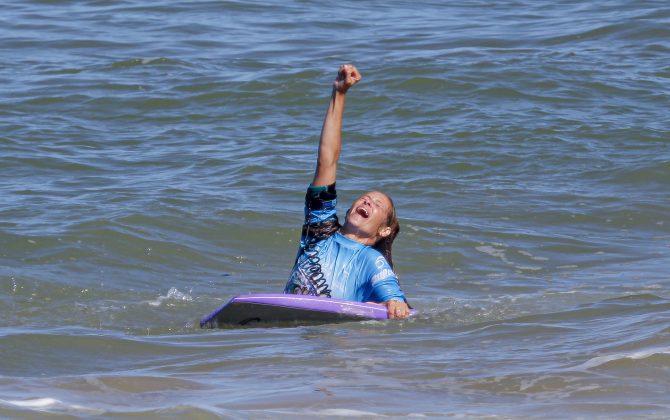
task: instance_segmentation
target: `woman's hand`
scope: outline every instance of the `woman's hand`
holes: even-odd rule
[[[400,319],[407,318],[410,314],[410,309],[407,303],[405,302],[394,299],[391,299],[383,303],[387,307],[388,313],[388,319]]]
[[[348,89],[360,81],[362,77],[360,73],[354,65],[350,64],[342,64],[339,69],[337,76],[333,84],[335,90],[340,93],[346,93]]]

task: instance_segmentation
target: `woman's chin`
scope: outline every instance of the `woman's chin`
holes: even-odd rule
[[[350,213],[345,220],[345,224],[349,225],[351,227],[357,229],[355,230],[360,230],[364,226],[367,219],[356,213]]]

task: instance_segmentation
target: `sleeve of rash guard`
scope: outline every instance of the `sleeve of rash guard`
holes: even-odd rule
[[[334,219],[336,218],[337,193],[336,192],[335,183],[327,186],[319,186],[315,187],[310,185],[305,196],[305,224],[314,224]]]
[[[370,281],[372,289],[371,297],[373,301],[381,302],[385,302],[391,299],[395,299],[407,302],[404,294],[400,287],[397,276],[393,271],[384,257],[380,255],[374,260],[374,271]]]
[[[334,233],[339,229],[339,222],[336,213],[337,196],[335,188],[335,183],[327,186],[319,186],[315,187],[310,185],[305,196],[304,221],[301,236],[301,248],[305,247],[307,243],[314,241],[319,241],[328,237]]]

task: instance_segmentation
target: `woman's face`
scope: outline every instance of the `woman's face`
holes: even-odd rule
[[[389,198],[383,193],[376,191],[372,191],[364,194],[353,203],[346,216],[346,223],[355,228],[366,236],[373,238],[386,236],[384,233],[388,217],[392,204]]]

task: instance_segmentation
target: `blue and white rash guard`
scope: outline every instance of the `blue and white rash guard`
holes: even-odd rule
[[[338,232],[339,224],[336,213],[336,196],[335,183],[327,187],[309,187],[305,201],[305,222],[301,239],[301,244],[295,264],[284,290],[286,294],[329,295],[333,298],[364,302],[366,301],[385,302],[391,299],[405,301],[405,296],[399,286],[398,278],[382,254],[371,247],[349,239]]]

